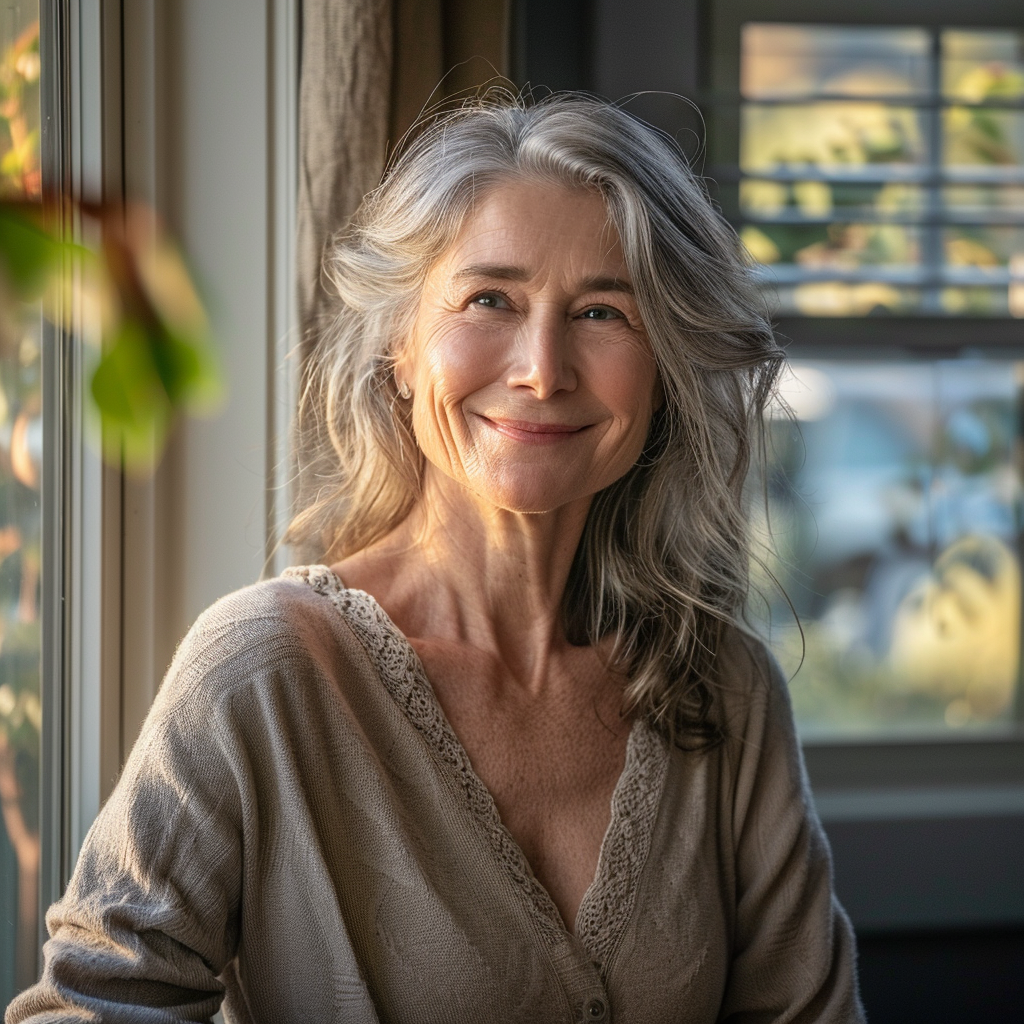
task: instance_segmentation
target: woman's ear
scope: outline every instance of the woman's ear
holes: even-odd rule
[[[408,352],[409,347],[406,341],[394,345],[394,352],[391,358],[391,366],[396,388],[403,399],[409,396],[404,393],[403,389],[410,389],[409,379],[410,371]]]

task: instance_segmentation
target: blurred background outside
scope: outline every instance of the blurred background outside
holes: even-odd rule
[[[790,410],[776,408],[771,417],[763,563],[754,569],[762,598],[750,612],[770,634],[788,672],[801,731],[805,738],[1010,731],[1020,711],[1021,402],[1024,362],[984,356],[984,334],[948,357],[794,359],[782,389]],[[781,316],[872,317],[896,337],[899,317],[1024,318],[1024,33],[1008,30],[751,23],[741,29],[738,181],[730,212]],[[771,577],[778,579],[802,625],[802,633]]]
[[[18,310],[10,295],[1,296],[4,324],[0,332],[0,810],[0,1001],[2,1005],[35,978],[38,917],[37,897],[40,856],[39,817],[39,783],[41,722],[40,679],[41,642],[39,606],[41,513],[40,478],[42,451],[40,350],[41,310]],[[0,5],[0,196],[40,199],[40,74],[38,1]]]

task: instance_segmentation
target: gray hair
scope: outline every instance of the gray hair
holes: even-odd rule
[[[654,415],[643,454],[629,472],[594,497],[562,602],[566,636],[579,645],[614,636],[614,663],[628,674],[624,711],[643,715],[674,741],[714,742],[722,733],[715,702],[716,656],[724,626],[739,626],[748,589],[749,545],[743,486],[752,454],[762,452],[761,418],[784,358],[774,338],[764,300],[752,279],[748,257],[675,142],[616,106],[582,94],[555,94],[536,102],[494,87],[456,108],[437,110],[423,118],[326,255],[324,272],[337,300],[310,369],[300,408],[300,449],[312,454],[304,472],[317,486],[290,526],[288,539],[335,558],[365,547],[394,529],[409,513],[419,497],[424,462],[397,392],[393,362],[416,312],[425,274],[448,249],[480,196],[499,183],[526,178],[600,192],[618,232],[644,325],[656,358],[664,400]]]

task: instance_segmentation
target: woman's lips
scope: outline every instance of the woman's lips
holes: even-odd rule
[[[540,445],[557,443],[571,438],[587,429],[587,426],[578,426],[567,424],[541,423],[508,419],[495,419],[480,415],[481,420],[488,426],[507,437],[528,444]]]

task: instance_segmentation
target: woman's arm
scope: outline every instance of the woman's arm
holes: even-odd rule
[[[737,910],[734,955],[721,1015],[722,1022],[769,1024],[850,1024],[864,1020],[856,987],[854,939],[850,923],[833,895],[830,850],[813,805],[796,734],[786,684],[778,665],[768,652],[752,643],[744,643],[755,677],[742,731],[734,738],[733,823],[736,864]]]
[[[156,1024],[209,1020],[220,1005],[225,987],[216,978],[234,954],[241,880],[242,776],[238,766],[244,763],[230,719],[230,700],[216,683],[232,673],[218,672],[209,655],[218,638],[208,636],[201,619],[179,652],[114,792],[88,834],[66,895],[46,915],[50,934],[41,981],[12,1002],[5,1016],[7,1024],[94,1021]]]

